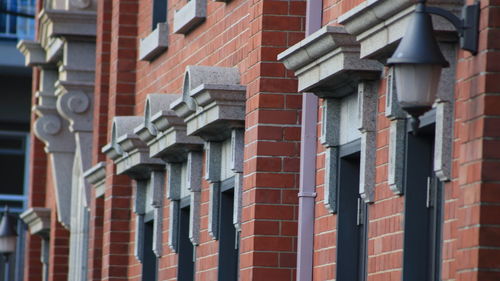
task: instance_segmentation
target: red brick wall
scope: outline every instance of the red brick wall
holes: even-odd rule
[[[305,25],[305,1],[269,1],[265,0],[250,3],[250,33],[248,55],[245,59],[247,70],[243,76],[243,83],[247,85],[247,95],[244,176],[240,268],[240,280],[295,280],[297,212],[298,208],[298,173],[299,165],[301,96],[297,94],[297,84],[292,74],[286,70],[281,63],[276,62],[276,55],[302,39],[304,35]]]
[[[482,0],[481,5],[479,51],[477,56],[472,56],[468,53],[461,51],[457,68],[456,101],[456,131],[455,154],[458,158],[454,164],[454,176],[459,178],[453,184],[451,197],[455,199],[453,203],[451,213],[457,219],[450,221],[450,235],[457,240],[449,243],[447,250],[455,256],[455,261],[450,261],[448,270],[449,279],[462,280],[500,280],[500,245],[499,241],[500,233],[500,216],[498,216],[500,208],[499,176],[500,164],[499,159],[500,121],[499,117],[500,88],[498,81],[500,68],[498,67],[500,40],[500,1],[494,0]]]

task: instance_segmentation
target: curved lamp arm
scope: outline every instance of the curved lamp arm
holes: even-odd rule
[[[460,48],[470,51],[473,55],[477,54],[478,49],[479,27],[480,6],[479,1],[471,5],[464,6],[462,12],[462,18],[457,17],[452,13],[444,9],[437,7],[425,7],[426,12],[440,16],[448,20],[455,28],[460,38]],[[425,0],[421,0],[418,2],[425,4]]]

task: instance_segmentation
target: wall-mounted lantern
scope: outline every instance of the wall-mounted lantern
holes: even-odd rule
[[[430,14],[435,14],[443,17],[452,23],[456,29],[460,38],[460,48],[470,51],[473,55],[477,53],[479,16],[480,8],[478,3],[464,7],[462,19],[443,9],[435,7],[426,7],[426,0],[419,0],[415,12],[404,36],[392,57],[387,62],[387,66],[394,66],[398,100],[402,109],[412,116],[412,129],[415,134],[420,124],[419,117],[431,109],[436,97],[442,68],[450,66],[441,52],[433,33],[432,20]]]

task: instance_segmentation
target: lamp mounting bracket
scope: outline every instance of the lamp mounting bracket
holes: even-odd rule
[[[455,28],[460,38],[460,47],[465,50],[470,51],[473,55],[477,54],[478,49],[479,27],[480,9],[480,5],[478,1],[475,4],[469,5],[464,6],[462,12],[462,18],[458,17],[452,13],[444,9],[437,7],[430,7],[424,6],[426,12],[440,16],[448,20]]]

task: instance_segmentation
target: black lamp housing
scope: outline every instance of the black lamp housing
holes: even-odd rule
[[[415,134],[419,126],[419,117],[432,108],[436,96],[442,67],[450,66],[444,57],[434,36],[431,14],[435,14],[445,18],[453,24],[459,35],[461,48],[469,51],[473,54],[477,54],[479,18],[480,10],[479,3],[463,7],[463,19],[459,18],[450,12],[440,8],[426,6],[426,0],[419,0],[413,17],[402,40],[391,58],[387,60],[387,65],[394,67],[396,74],[395,78],[398,91],[398,100],[402,108],[412,116],[412,126]]]

